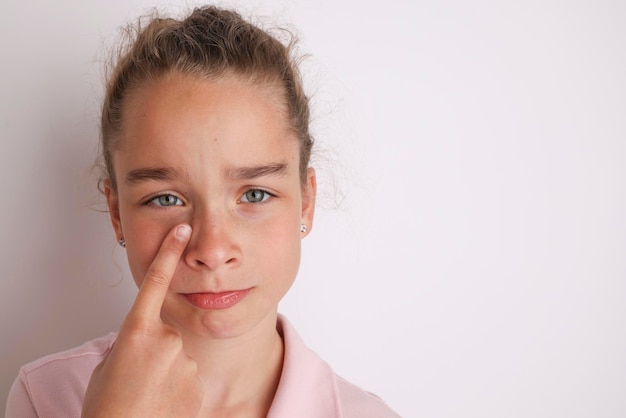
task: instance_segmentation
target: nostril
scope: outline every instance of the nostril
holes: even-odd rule
[[[202,260],[195,258],[194,261],[196,265],[200,266],[204,266],[206,265]]]
[[[226,263],[227,264],[231,264],[235,262],[235,258],[231,258],[227,260]]]

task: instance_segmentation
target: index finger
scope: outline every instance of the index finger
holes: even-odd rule
[[[129,315],[138,319],[150,322],[156,320],[160,321],[160,312],[168,290],[173,275],[191,234],[191,227],[186,224],[181,224],[172,229],[166,236],[157,254],[149,268],[144,278],[134,303],[130,311]]]

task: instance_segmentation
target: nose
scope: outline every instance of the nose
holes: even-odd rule
[[[192,229],[192,234],[184,255],[185,262],[191,267],[197,269],[205,269],[216,271],[225,268],[231,268],[237,265],[241,262],[241,248],[237,243],[235,237],[235,232],[233,223],[228,220],[228,214],[217,215],[216,213],[202,213],[200,214],[194,214],[194,218],[191,223]]]

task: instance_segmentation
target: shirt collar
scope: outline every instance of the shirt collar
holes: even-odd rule
[[[284,340],[284,355],[283,366],[278,388],[267,417],[272,418],[311,418],[315,417],[336,418],[341,418],[335,375],[330,366],[306,346],[293,327],[284,316],[278,315],[277,328]]]

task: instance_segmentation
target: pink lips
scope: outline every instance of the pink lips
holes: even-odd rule
[[[244,290],[240,290],[217,293],[192,293],[183,295],[190,303],[198,308],[206,310],[218,310],[230,308],[238,303],[249,293],[251,289],[246,289]]]

